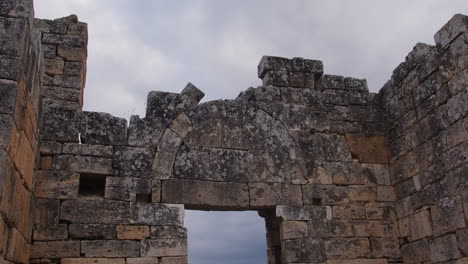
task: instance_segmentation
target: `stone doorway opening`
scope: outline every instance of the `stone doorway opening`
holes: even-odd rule
[[[260,264],[265,263],[279,263],[271,261],[275,258],[274,247],[280,248],[279,229],[275,231],[273,227],[275,224],[268,217],[274,210],[260,211],[214,211],[186,210],[184,223],[188,233],[188,264],[209,264],[220,263],[231,264],[256,263]],[[282,258],[277,249],[277,257]]]

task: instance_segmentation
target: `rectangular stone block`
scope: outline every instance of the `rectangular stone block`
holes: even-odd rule
[[[302,196],[301,189],[300,185],[296,185],[276,183],[269,183],[253,182],[249,183],[250,205],[257,207],[283,205],[294,205],[298,206],[302,205]]]
[[[61,259],[61,264],[87,264],[91,263],[96,264],[126,264],[125,259],[123,258],[110,258],[112,259],[106,258],[65,258]],[[128,260],[127,263],[129,263]]]
[[[116,239],[116,228],[114,225],[92,224],[69,224],[69,237],[73,239],[81,240],[107,240]]]
[[[79,138],[80,129],[79,129],[81,118],[81,111],[75,107],[71,107],[62,105],[55,105],[51,104],[44,107],[44,119],[41,132],[43,140],[48,140],[62,142],[78,142]]]
[[[301,207],[295,206],[276,206],[276,216],[283,218],[283,220],[303,221],[312,220],[322,220],[331,219],[331,211],[329,207],[321,206],[305,206]]]
[[[47,241],[62,240],[66,240],[68,237],[68,225],[66,224],[57,224],[53,225],[44,227],[36,227],[36,228],[33,233],[33,239],[36,241]]]
[[[80,241],[52,241],[50,242],[35,242],[31,247],[31,253],[30,258],[53,258],[76,257],[80,257]]]
[[[81,130],[82,142],[89,144],[112,145],[127,145],[127,123],[126,119],[114,117],[109,114],[105,113],[91,112],[84,112],[84,116],[81,125]]]
[[[14,114],[17,98],[17,83],[13,81],[4,80],[0,80],[0,94],[2,94],[2,97],[0,99],[0,113],[3,114]],[[2,120],[4,116],[2,114]]]
[[[423,210],[410,216],[410,221],[411,239],[412,241],[421,239],[421,238],[432,235],[432,231],[431,216],[429,210]]]
[[[401,252],[404,263],[408,263],[411,264],[416,263],[420,263],[426,261],[428,261],[430,258],[429,246],[427,240],[423,239],[412,243],[404,245],[401,248]]]
[[[161,204],[139,203],[131,203],[132,218],[131,220],[133,224],[152,225],[176,225],[183,226],[184,214],[184,205],[170,204]]]
[[[187,238],[187,230],[186,228],[181,226],[168,225],[166,226],[151,226],[150,235],[151,238]]]
[[[456,14],[434,35],[434,39],[436,44],[439,49],[443,49],[456,37],[460,34],[468,31],[468,18],[461,14]]]
[[[369,202],[378,200],[377,199],[377,194],[376,187],[374,186],[352,185],[354,186],[349,186],[349,197],[351,201]]]
[[[162,238],[162,239],[141,240],[141,257],[155,257],[176,256],[183,256],[187,255],[187,239],[178,239],[170,238],[166,239]]]
[[[136,178],[108,177],[106,177],[105,190],[105,197],[106,199],[126,201],[136,201]]]
[[[120,225],[116,227],[117,233],[117,238],[123,240],[139,240],[147,238],[150,234],[150,230],[148,226],[134,226],[124,225]]]
[[[161,202],[161,181],[157,180],[153,180],[152,183],[151,197],[151,201],[154,203],[158,203]]]
[[[297,239],[287,240],[283,242],[282,250],[283,258],[287,263],[320,263],[326,261],[324,245],[319,239],[305,238]]]
[[[389,162],[390,158],[390,153],[385,142],[384,136],[368,136],[360,134],[346,134],[346,138],[351,154],[354,158],[358,158],[361,162],[370,163],[380,163],[384,164]]]
[[[44,63],[45,73],[51,75],[56,75],[63,74],[64,66],[64,60],[62,59],[44,59]]]
[[[147,148],[117,146],[114,150],[113,167],[117,169],[123,170],[142,171],[146,170],[150,170],[151,166],[151,163],[153,159],[153,154],[151,150]]]
[[[342,206],[333,206],[332,208],[333,214],[333,218],[342,219],[366,219],[366,211],[365,206],[357,205],[346,205]]]
[[[213,208],[217,207],[226,209],[227,208],[245,208],[249,206],[249,202],[248,185],[243,183],[236,183],[210,182],[190,180],[171,180],[162,182],[162,202],[167,203],[184,204],[188,207],[195,208]]]
[[[369,240],[366,238],[338,238],[334,239],[331,239],[325,242],[325,251],[328,258],[356,258],[363,257],[365,258],[370,256],[370,249]]]
[[[133,115],[130,119],[130,124],[128,130],[128,145],[132,146],[141,147],[146,147],[153,148],[157,146],[159,142],[166,127],[161,118],[141,118],[137,115]]]
[[[283,221],[281,224],[281,239],[283,240],[301,238],[306,237],[308,236],[307,227],[307,222],[303,221]]]
[[[86,58],[86,50],[83,48],[75,48],[59,45],[57,51],[59,56],[67,60],[68,61],[84,61]]]
[[[35,193],[37,198],[62,199],[76,199],[78,195],[79,183],[79,174],[71,172],[45,171],[39,171],[37,174],[36,192]]]
[[[96,240],[94,241],[81,241],[81,253],[83,257],[111,257],[115,258],[130,257],[139,257],[140,253],[140,241],[124,240]]]
[[[309,184],[307,185],[302,185],[303,195],[304,204],[313,205],[323,205],[344,204],[349,203],[349,199],[348,188],[344,186],[330,185]]]
[[[455,259],[462,257],[458,249],[457,242],[457,238],[455,234],[451,234],[441,237],[435,238],[429,241],[430,258],[432,262],[436,263],[450,260]]]
[[[396,194],[395,190],[393,186],[378,186],[377,189],[377,199],[378,201],[387,202],[391,202],[396,200]]]
[[[460,197],[455,197],[453,198],[447,198],[442,200],[436,205],[431,207],[431,213],[433,229],[434,235],[438,236],[446,233],[454,231],[461,228],[466,227],[466,223],[464,213],[462,201]]]
[[[62,152],[64,154],[78,155],[85,156],[91,156],[107,158],[112,158],[113,154],[113,147],[111,146],[97,145],[85,144],[71,143],[67,143],[63,145]]]
[[[374,258],[401,258],[400,248],[399,244],[398,239],[394,238],[370,238],[371,252],[371,256]]]
[[[126,202],[107,200],[65,200],[61,205],[60,216],[60,220],[67,221],[71,223],[84,224],[129,224],[131,219],[131,211],[130,204]]]
[[[103,174],[111,175],[115,175],[116,173],[112,168],[112,159],[83,156],[62,155],[54,156],[52,169],[59,171],[69,171],[82,173]]]

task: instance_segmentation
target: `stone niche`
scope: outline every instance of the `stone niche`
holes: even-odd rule
[[[386,264],[391,263],[468,263],[467,129],[468,93],[467,89],[468,17],[456,14],[435,36],[436,46],[417,44],[378,94],[368,92],[366,80],[325,74],[320,60],[263,56],[258,67],[258,74],[264,85],[243,91],[236,99],[199,103],[205,94],[190,82],[180,93],[152,92],[148,93],[146,117],[132,116],[127,127],[127,120],[104,113],[82,111],[82,98],[86,74],[87,25],[74,16],[53,20],[34,19],[31,0],[9,1],[0,4],[0,54],[1,123],[11,125],[0,127],[0,203],[0,263],[125,264],[186,264],[190,257],[187,253],[187,231],[184,227],[184,210],[255,210],[265,219],[268,263]],[[32,59],[33,63],[15,64],[8,68],[23,73],[15,81],[3,67],[8,60],[15,57]],[[21,99],[25,96],[15,90],[21,86],[34,88],[29,96],[31,107]],[[16,152],[17,148],[32,157],[18,160]],[[11,41],[21,41],[26,48],[17,51]],[[33,133],[29,133],[27,122],[38,120]],[[28,206],[23,210],[15,210],[17,203]],[[32,117],[20,119],[24,109]],[[27,50],[35,50],[34,55],[25,56]]]

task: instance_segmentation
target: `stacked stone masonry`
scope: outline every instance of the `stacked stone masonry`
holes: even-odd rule
[[[187,251],[187,231],[184,227],[184,210],[256,210],[265,220],[268,263],[386,264],[391,263],[468,263],[468,172],[467,168],[468,110],[467,72],[468,56],[468,17],[456,14],[435,36],[436,46],[417,44],[378,94],[368,92],[366,80],[324,74],[322,61],[297,58],[263,57],[258,67],[258,74],[264,85],[243,91],[236,99],[199,103],[205,94],[190,83],[179,93],[149,92],[145,117],[132,116],[127,127],[127,120],[104,113],[82,111],[86,69],[87,25],[73,16],[51,21],[35,19],[31,0],[5,0],[0,3],[0,205],[0,264],[24,263],[101,264],[186,264],[190,256]]]

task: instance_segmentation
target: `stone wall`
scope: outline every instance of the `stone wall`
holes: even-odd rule
[[[406,60],[396,68],[391,79],[380,92],[382,96],[387,130],[386,136],[391,154],[391,181],[395,188],[397,201],[395,205],[400,232],[399,236],[402,256],[405,263],[438,263],[468,256],[468,231],[467,227],[468,205],[468,172],[467,168],[468,146],[468,121],[467,117],[468,107],[467,73],[468,59],[468,17],[457,14],[440,30],[434,35],[436,46],[417,44]],[[458,263],[465,263],[461,259]]]
[[[41,46],[38,32],[33,29],[33,21],[34,13],[31,1],[4,0],[0,2],[0,263],[28,263],[29,247],[33,225],[33,216],[34,202],[33,195],[35,180],[35,171],[37,156],[39,136],[39,118],[40,114],[39,95],[41,90],[40,81],[42,74]]]
[[[33,20],[32,3],[26,0],[1,2],[0,13],[6,33],[2,36],[0,78],[1,96],[0,170],[1,231],[0,254],[9,263],[61,263],[181,264],[188,262],[187,233],[183,222],[185,209],[208,210],[255,210],[265,219],[268,263],[365,263],[369,264],[402,263],[467,263],[467,121],[466,63],[467,59],[467,16],[457,15],[435,35],[436,47],[418,43],[379,94],[369,93],[365,80],[325,74],[321,61],[298,58],[263,57],[258,67],[258,76],[264,81],[262,86],[248,89],[233,100],[220,100],[198,104],[205,94],[190,83],[179,93],[149,92],[145,117],[132,116],[128,126],[126,120],[103,113],[82,111],[86,69],[87,26],[74,16],[53,20]]]

